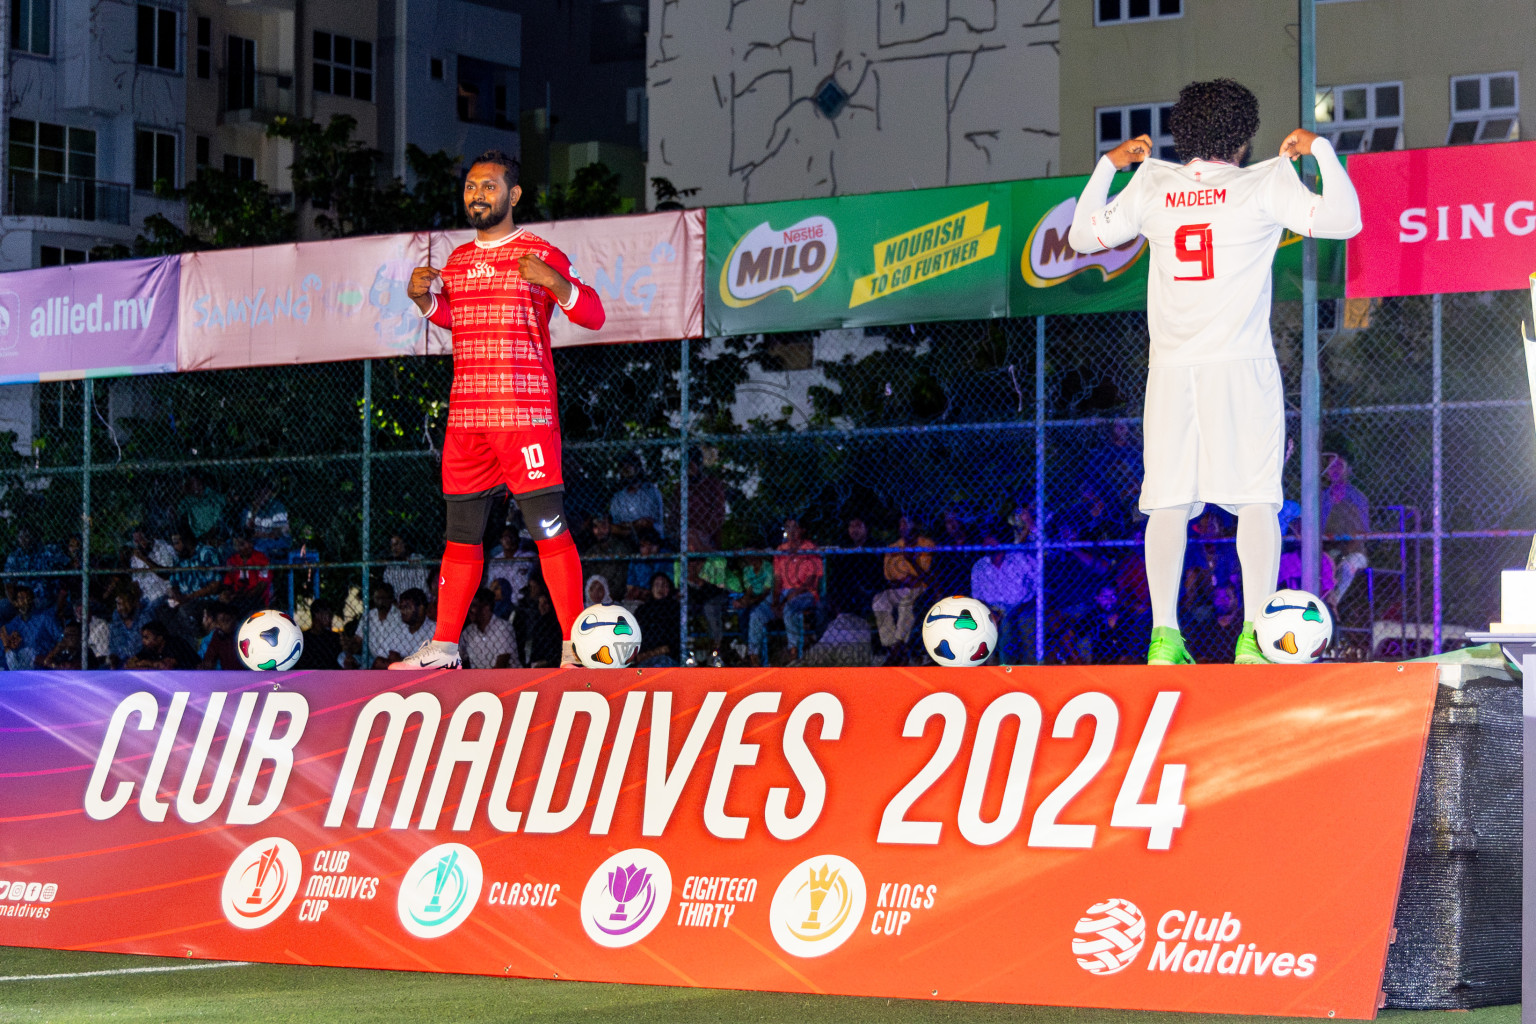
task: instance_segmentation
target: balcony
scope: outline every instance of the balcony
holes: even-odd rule
[[[266,125],[279,116],[293,117],[296,113],[294,77],[291,73],[263,72],[250,72],[232,75],[228,70],[219,72],[219,87],[222,100],[219,119],[220,124],[243,124]]]
[[[7,215],[51,217],[126,225],[130,223],[130,187],[126,184],[106,182],[87,179],[68,179],[14,170],[9,172],[4,210]]]

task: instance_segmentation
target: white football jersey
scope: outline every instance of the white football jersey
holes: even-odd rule
[[[1279,157],[1246,167],[1199,159],[1183,165],[1148,158],[1121,193],[1105,205],[1114,169],[1106,156],[1100,160],[1076,208],[1069,243],[1080,253],[1115,247],[1143,234],[1149,241],[1148,319],[1151,366],[1193,365],[1231,360],[1274,358],[1270,326],[1272,264],[1283,230],[1321,238],[1347,238],[1361,230],[1358,197],[1327,140],[1317,139],[1311,149],[1319,165],[1325,195],[1314,194],[1302,183],[1290,161]]]

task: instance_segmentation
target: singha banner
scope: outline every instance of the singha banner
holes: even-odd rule
[[[1365,1019],[1374,1016],[1436,685],[1434,665],[1354,665],[1309,667],[747,670],[383,673],[11,673],[0,688],[0,944],[294,963],[820,993]]]

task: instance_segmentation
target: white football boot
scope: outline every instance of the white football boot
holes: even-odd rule
[[[387,666],[392,670],[444,669],[458,669],[462,667],[458,643],[428,639],[411,655]]]

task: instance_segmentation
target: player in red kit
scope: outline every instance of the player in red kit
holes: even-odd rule
[[[574,324],[596,331],[606,319],[599,295],[574,276],[567,256],[542,238],[513,225],[512,210],[521,196],[518,161],[497,150],[477,157],[465,178],[464,197],[467,216],[478,237],[454,250],[441,271],[428,266],[414,269],[407,292],[426,318],[452,331],[454,367],[442,469],[447,524],[434,637],[391,669],[459,668],[458,640],[470,603],[483,577],[483,537],[495,499],[510,490],[538,549],[540,566],[566,640],[562,664],[576,664],[568,634],[583,605],[581,564],[564,515],[560,438],[548,321],[557,303]]]

